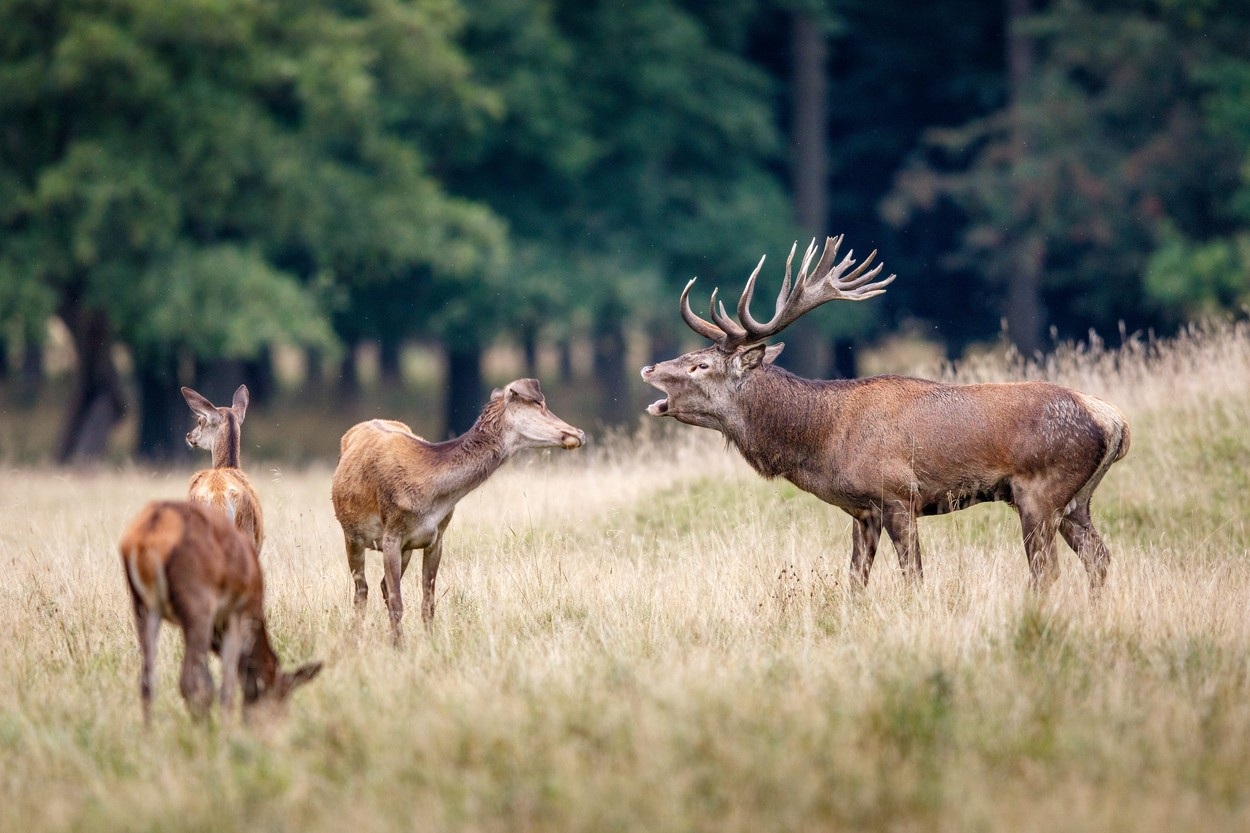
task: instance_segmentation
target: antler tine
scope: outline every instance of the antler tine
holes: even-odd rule
[[[825,288],[829,298],[836,298],[848,300],[863,300],[885,292],[884,288],[895,279],[896,275],[891,275],[887,278],[875,283],[870,283],[883,270],[883,264],[879,263],[870,270],[868,268],[878,254],[875,249],[846,279],[839,276],[842,271],[854,264],[852,250],[837,267],[831,269],[826,277],[827,283]]]
[[[724,331],[696,315],[692,310],[689,303],[689,294],[697,278],[692,278],[686,285],[680,297],[680,307],[681,315],[686,324],[699,335],[715,342],[719,345],[723,343],[727,337]]]
[[[726,333],[726,339],[723,346],[727,348],[744,341],[749,333],[740,325],[727,315],[723,302],[717,303],[718,288],[713,290],[711,298],[711,312],[714,322]]]
[[[755,269],[749,277],[743,292],[738,303],[738,315],[740,320],[749,328],[748,322],[752,320],[749,311],[749,307],[751,302],[756,281],[766,258],[766,254],[761,258]]]

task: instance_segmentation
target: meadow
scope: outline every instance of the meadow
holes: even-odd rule
[[[885,541],[865,593],[847,587],[850,518],[785,483],[763,481],[709,431],[646,422],[635,436],[596,437],[582,452],[529,454],[513,461],[457,508],[440,572],[437,620],[429,632],[420,627],[414,572],[405,579],[407,643],[397,652],[388,640],[377,553],[369,556],[370,599],[364,620],[353,625],[350,580],[329,499],[330,466],[249,468],[265,507],[268,622],[286,664],[325,659],[322,677],[296,694],[285,717],[193,723],[176,691],[181,639],[170,626],[162,630],[153,725],[144,730],[138,696],[139,654],[115,540],[147,499],[182,496],[190,470],[3,468],[0,489],[0,826],[7,830],[524,831],[1080,830],[1250,830],[1250,331],[1229,325],[1189,332],[1171,343],[1062,349],[1040,367],[992,356],[937,373],[966,380],[1046,377],[1117,402],[1132,424],[1132,448],[1095,493],[1094,517],[1114,556],[1108,586],[1095,604],[1076,556],[1059,543],[1061,579],[1045,598],[1030,595],[1017,517],[1000,503],[920,522],[926,582],[908,587]]]

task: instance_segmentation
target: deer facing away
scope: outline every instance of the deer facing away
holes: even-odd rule
[[[240,467],[241,429],[249,402],[249,393],[246,385],[240,385],[234,394],[231,407],[217,407],[199,393],[187,387],[180,389],[188,405],[197,418],[197,426],[185,436],[188,447],[209,450],[212,460],[212,468],[202,470],[194,474],[189,484],[188,495],[191,500],[213,507],[225,513],[237,527],[251,538],[257,553],[261,553],[264,537],[263,516],[259,499],[249,479]]]
[[[815,307],[833,299],[860,301],[882,293],[895,276],[876,281],[881,265],[869,270],[875,251],[856,268],[851,252],[837,262],[842,237],[828,239],[814,269],[809,269],[817,247],[812,242],[791,284],[792,249],[773,318],[762,325],[751,316],[750,302],[763,259],[748,280],[733,320],[712,294],[711,322],[694,314],[689,306],[690,280],[680,297],[680,311],[686,324],[715,345],[642,369],[642,379],[667,395],[647,408],[649,414],[719,431],[766,478],[782,477],[853,517],[851,575],[866,585],[883,527],[893,542],[904,574],[918,581],[923,573],[915,521],[917,516],[946,513],[985,501],[1007,501],[1019,515],[1033,588],[1044,591],[1058,575],[1053,543],[1057,531],[1083,561],[1094,594],[1103,586],[1111,557],[1089,514],[1091,495],[1111,465],[1126,454],[1131,440],[1126,418],[1116,407],[1092,396],[1046,382],[955,385],[891,375],[852,380],[818,381],[798,377],[773,364],[784,345],[766,346],[763,341]]]
[[[382,552],[384,573],[381,587],[396,642],[401,639],[403,607],[400,584],[414,549],[422,549],[422,620],[429,626],[435,609],[435,581],[441,558],[443,537],[458,501],[481,484],[515,453],[526,448],[558,447],[573,450],[585,444],[585,434],[549,411],[537,379],[520,379],[496,390],[474,425],[459,437],[440,443],[427,442],[401,422],[377,419],[357,424],[343,435],[339,462],[333,476],[332,497],[335,513],[343,530],[348,564],[355,586],[355,602],[359,610],[366,604],[365,549]]]
[[[119,547],[133,603],[142,660],[140,688],[145,723],[150,723],[158,634],[162,619],[180,626],[185,644],[179,688],[193,716],[204,717],[211,707],[214,686],[206,657],[210,650],[220,655],[222,668],[220,699],[223,714],[231,709],[235,689],[242,682],[245,707],[264,701],[281,702],[296,688],[314,678],[322,667],[319,662],[307,664],[290,673],[281,670],[268,636],[264,615],[264,591],[261,567],[251,540],[233,526],[223,513],[192,501],[161,501],[147,504],[123,533]]]

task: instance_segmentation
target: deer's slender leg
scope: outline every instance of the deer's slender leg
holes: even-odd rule
[[[1059,530],[1067,544],[1077,553],[1085,567],[1090,583],[1091,593],[1097,596],[1105,583],[1110,560],[1110,553],[1104,541],[1093,526],[1088,501],[1065,515],[1060,521]]]
[[[424,549],[423,554],[422,573],[423,595],[422,612],[423,620],[428,627],[432,624],[435,608],[435,585],[437,573],[441,559],[443,535],[440,533],[432,544]]]
[[[881,512],[874,507],[855,517],[852,531],[853,545],[850,571],[853,578],[858,580],[861,586],[866,586],[879,543],[883,523]]]
[[[222,667],[222,678],[219,696],[223,717],[228,717],[232,708],[235,691],[239,684],[239,667],[245,636],[245,628],[241,614],[236,613],[228,617],[227,623],[221,641],[220,656]]]
[[[902,501],[888,501],[883,508],[883,523],[896,550],[900,566],[904,576],[909,582],[917,582],[923,579],[922,561],[915,516],[910,504]]]
[[[1030,586],[1035,592],[1044,593],[1058,577],[1058,567],[1054,549],[1054,539],[1057,529],[1057,512],[1044,502],[1033,498],[1026,492],[1022,494],[1017,493],[1017,508],[1021,522],[1023,540],[1031,575]]]
[[[348,564],[354,583],[355,590],[354,603],[357,608],[362,608],[366,604],[368,592],[365,576],[365,547],[350,535],[345,533],[345,545]]]
[[[398,644],[402,639],[402,631],[401,622],[403,614],[403,604],[400,586],[402,573],[402,543],[398,536],[388,533],[383,536],[382,546],[384,573],[382,589],[387,602],[394,641]]]
[[[140,602],[137,595],[132,592],[135,608],[135,618],[142,659],[140,678],[141,700],[145,725],[150,725],[151,704],[154,690],[154,670],[157,654],[159,630],[161,623],[161,617],[156,611],[148,608]]]
[[[185,647],[180,679],[180,690],[193,716],[197,718],[205,718],[210,708],[213,691],[213,683],[206,656],[211,648],[213,632],[211,612],[198,610],[199,615],[188,616],[184,613],[184,623],[183,627]]]

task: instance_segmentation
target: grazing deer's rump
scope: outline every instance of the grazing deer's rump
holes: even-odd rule
[[[874,282],[882,266],[868,270],[876,252],[848,274],[855,263],[850,254],[835,263],[842,238],[829,238],[814,270],[810,268],[816,245],[809,247],[792,286],[790,257],[773,319],[762,325],[751,316],[750,303],[762,258],[739,300],[735,322],[712,295],[712,324],[689,309],[690,280],[680,298],[681,316],[692,329],[715,342],[714,346],[642,369],[642,379],[667,395],[647,408],[650,414],[720,431],[762,476],[783,477],[853,517],[851,573],[866,585],[883,527],[893,541],[904,573],[919,580],[923,571],[914,518],[954,511],[983,501],[1007,501],[1019,514],[1034,588],[1045,589],[1057,575],[1052,543],[1057,532],[1080,555],[1095,593],[1104,583],[1110,555],[1090,516],[1090,497],[1110,466],[1126,454],[1131,439],[1126,418],[1116,407],[1090,395],[1045,382],[954,385],[900,376],[880,376],[857,380],[817,381],[798,377],[773,364],[784,346],[762,343],[806,312],[832,299],[860,301],[882,293],[895,276]]]
[[[241,468],[241,429],[249,402],[249,392],[244,384],[235,391],[231,407],[217,407],[199,393],[187,387],[181,389],[188,406],[197,417],[197,426],[185,436],[188,447],[208,450],[212,458],[212,468],[199,471],[193,475],[188,488],[188,499],[214,508],[226,514],[235,526],[251,538],[257,553],[261,552],[264,539],[263,516],[259,499],[250,481]]]
[[[184,636],[185,648],[179,688],[193,715],[204,716],[210,708],[214,687],[205,657],[210,650],[220,655],[222,665],[221,704],[223,711],[230,711],[236,686],[242,681],[246,706],[265,700],[281,703],[291,691],[316,676],[321,663],[306,664],[291,674],[281,670],[270,643],[264,619],[264,588],[261,567],[252,542],[218,511],[190,501],[149,502],[125,530],[118,545],[132,599],[142,658],[140,689],[145,722],[150,722],[158,632],[162,620],[178,625]]]
[[[508,459],[524,448],[558,447],[572,450],[584,444],[585,434],[549,412],[537,380],[521,378],[496,391],[472,428],[458,438],[433,444],[414,434],[403,422],[375,419],[355,425],[344,434],[332,485],[334,511],[343,531],[348,563],[355,587],[355,602],[359,610],[365,605],[368,593],[364,570],[365,549],[382,551],[384,574],[381,591],[389,612],[394,640],[401,641],[403,605],[400,584],[413,550],[422,549],[423,621],[428,625],[433,619],[435,604],[434,588],[442,551],[443,536],[458,501],[482,483]]]

